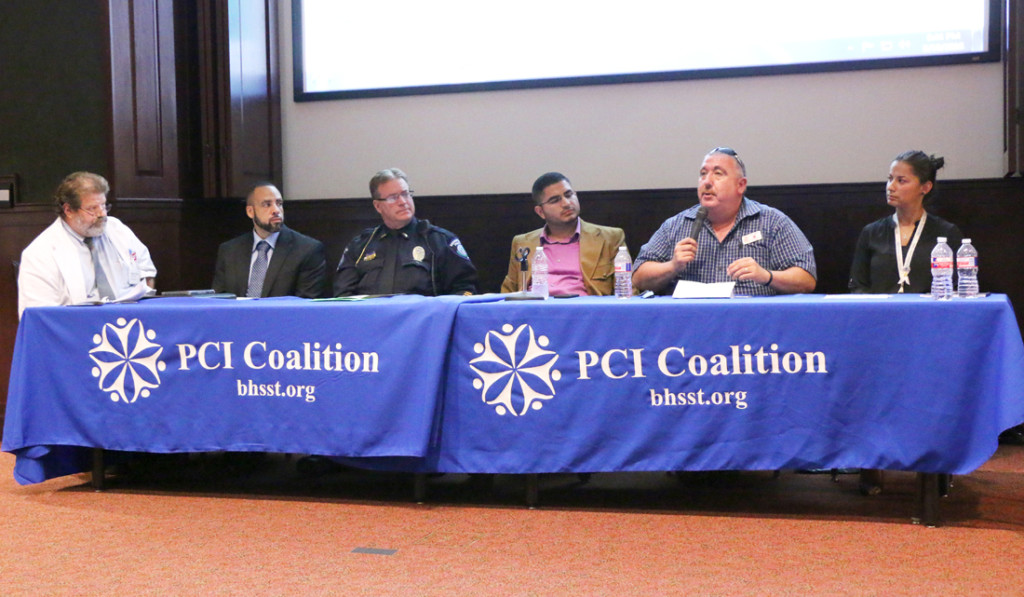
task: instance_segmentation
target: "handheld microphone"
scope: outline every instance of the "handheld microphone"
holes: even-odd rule
[[[689,238],[696,240],[707,216],[707,209],[705,206],[701,206],[697,211],[694,222],[689,235]]]

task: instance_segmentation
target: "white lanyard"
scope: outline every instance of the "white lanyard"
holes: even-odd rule
[[[894,236],[895,238],[895,250],[897,262],[899,278],[899,288],[898,293],[904,293],[904,285],[910,284],[909,277],[911,260],[923,230],[927,216],[927,212],[923,212],[914,234],[905,259],[903,256],[899,222],[895,213],[892,217],[895,224]]]

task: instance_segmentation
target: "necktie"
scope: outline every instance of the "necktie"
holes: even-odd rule
[[[85,237],[84,242],[88,246],[93,264],[95,275],[96,288],[100,299],[106,298],[110,300],[116,299],[116,297],[102,267],[93,237]]]
[[[248,284],[246,297],[260,297],[262,293],[264,281],[268,265],[268,253],[270,249],[269,243],[262,239],[257,245],[258,255],[253,265]]]
[[[381,274],[381,281],[378,290],[378,294],[391,294],[394,292],[396,268],[399,255],[398,254],[401,243],[397,233],[391,231],[380,245],[383,249],[386,246],[384,262]]]

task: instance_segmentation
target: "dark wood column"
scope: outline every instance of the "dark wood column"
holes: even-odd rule
[[[253,183],[269,180],[281,184],[282,164],[277,38],[277,8],[275,0],[217,0],[209,3],[199,2],[196,6],[198,29],[204,33],[198,40],[202,143],[203,195],[209,197],[241,197]]]
[[[1004,125],[1007,156],[1007,175],[1024,175],[1024,22],[1024,0],[1007,0],[1008,4],[1005,54],[1004,58],[1005,106]]]
[[[109,4],[113,148],[114,168],[112,186],[117,197],[139,197],[162,198],[178,197],[180,193],[178,139],[178,114],[176,98],[175,26],[173,0],[111,0]]]

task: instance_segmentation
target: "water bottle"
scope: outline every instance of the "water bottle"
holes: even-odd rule
[[[952,298],[953,289],[952,285],[953,263],[954,259],[952,250],[947,243],[946,237],[937,237],[937,243],[931,253],[931,269],[932,277],[931,294],[934,299],[943,300],[948,300]]]
[[[632,263],[626,246],[620,246],[614,260],[615,284],[615,296],[618,298],[628,298],[632,296],[631,270]]]
[[[958,275],[958,283],[957,287],[958,295],[962,298],[970,298],[977,297],[979,290],[977,277],[978,267],[977,259],[978,253],[971,243],[971,239],[965,237],[956,254],[957,269]]]
[[[547,259],[542,246],[538,246],[535,255],[533,263],[532,282],[532,287],[531,291],[533,295],[545,299],[549,297],[548,276],[549,267]]]

